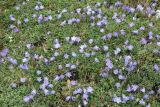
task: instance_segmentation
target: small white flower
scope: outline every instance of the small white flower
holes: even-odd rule
[[[57,56],[59,56],[59,54],[60,53],[56,52],[54,54],[55,58]]]
[[[43,10],[44,8],[44,6],[42,5],[38,7],[40,8],[39,9]]]
[[[87,90],[88,93],[93,93],[93,91],[94,91],[92,87],[88,87]]]
[[[75,52],[72,52],[72,57],[76,58],[75,57],[77,56]]]
[[[95,58],[95,62],[98,62],[96,63],[100,62],[98,58]]]
[[[107,51],[108,50],[108,46],[106,45],[104,45],[103,48],[104,51]]]
[[[63,16],[60,14],[58,16],[57,14],[57,19],[59,19]]]
[[[67,9],[63,9],[62,12],[62,13],[66,13],[67,11]]]
[[[149,104],[145,107],[151,107],[151,105]]]
[[[20,82],[23,83],[25,83],[27,79],[25,78],[20,78]]]
[[[35,8],[35,10],[39,10],[40,9],[38,5],[36,5]]]
[[[89,39],[88,43],[89,42],[91,44],[92,44],[94,40],[93,39]]]
[[[18,87],[17,86],[17,84],[15,83],[11,83],[11,87],[14,88]]]
[[[26,3],[27,2],[23,2],[22,5],[25,5]]]
[[[39,70],[37,70],[36,74],[37,72],[37,75],[40,75],[42,72]]]
[[[131,8],[131,11],[132,13],[136,11],[135,10],[134,8]]]
[[[56,93],[53,89],[50,93],[51,94],[55,94]]]
[[[71,36],[71,41],[75,42],[76,41],[76,37],[74,35],[72,38]]]
[[[35,18],[37,15],[36,14],[32,14],[32,18]]]
[[[37,77],[36,79],[39,83],[40,81],[41,83],[42,79],[41,77]]]
[[[61,70],[63,69],[62,65],[58,65],[58,69]]]
[[[14,7],[17,9],[15,10],[20,10],[20,7],[18,6]]]
[[[60,25],[62,26],[66,24],[66,21],[63,21],[63,23],[62,21]]]
[[[74,69],[76,68],[76,65],[70,65],[72,66],[69,68]]]
[[[156,13],[156,19],[159,19],[160,17],[160,10],[157,10]]]
[[[106,31],[102,28],[101,30],[100,28],[100,32],[103,33]]]

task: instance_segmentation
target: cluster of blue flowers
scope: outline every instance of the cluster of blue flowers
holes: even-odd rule
[[[10,69],[13,69],[13,67],[17,67],[22,70],[30,70],[30,63],[32,60],[38,63],[42,61],[44,66],[50,65],[57,61],[60,56],[67,61],[69,58],[74,59],[80,55],[85,58],[93,59],[93,63],[98,63],[104,62],[104,66],[102,68],[102,72],[97,72],[99,76],[103,78],[107,78],[110,76],[115,76],[119,81],[113,84],[117,90],[121,88],[123,83],[128,79],[127,76],[131,74],[136,70],[138,66],[141,66],[138,60],[136,60],[130,55],[126,54],[122,55],[123,52],[126,51],[132,52],[137,47],[133,44],[127,39],[122,43],[122,47],[118,45],[114,50],[110,50],[109,44],[107,42],[120,37],[125,37],[125,35],[130,34],[131,38],[134,37],[138,37],[142,32],[148,32],[146,35],[136,41],[142,46],[156,44],[157,49],[153,53],[159,52],[160,44],[160,35],[156,34],[151,30],[157,29],[151,20],[146,26],[141,26],[137,29],[134,27],[139,19],[135,14],[139,13],[149,18],[153,17],[156,13],[155,7],[157,3],[155,0],[150,6],[146,7],[140,4],[138,4],[135,8],[130,6],[125,5],[119,1],[114,4],[108,6],[108,4],[105,0],[103,3],[98,2],[94,5],[88,5],[83,8],[78,8],[72,11],[65,9],[58,13],[55,20],[60,20],[59,26],[63,27],[69,25],[77,24],[82,23],[89,23],[90,27],[96,28],[101,35],[97,40],[92,37],[87,37],[89,38],[87,42],[83,42],[83,38],[79,36],[69,36],[64,38],[65,43],[62,43],[57,37],[53,41],[53,47],[51,48],[53,55],[49,57],[42,54],[34,53],[34,54],[29,51],[36,47],[32,43],[26,44],[27,51],[24,53],[24,56],[20,62],[17,58],[14,58],[9,54],[10,52],[8,48],[4,49],[0,52],[0,64],[4,64],[7,60],[10,64]],[[58,73],[54,75],[54,78],[50,79],[50,76],[43,77],[43,71],[39,70],[36,71],[36,80],[39,84],[39,89],[33,89],[29,95],[24,96],[24,102],[28,103],[32,101],[36,97],[38,92],[41,91],[43,92],[45,96],[50,95],[56,94],[54,87],[57,83],[63,81],[67,82],[68,88],[74,87],[79,85],[78,80],[74,79],[70,79],[75,75],[76,69],[80,66],[80,62],[72,63],[71,62],[64,65],[57,65],[57,71],[66,70],[63,74]],[[127,84],[126,91],[128,93],[139,91],[143,93],[144,97],[140,99],[134,97],[134,95],[126,95],[122,93],[122,96],[113,95],[112,101],[118,104],[123,103],[130,101],[137,101],[141,105],[148,107],[151,105],[144,102],[150,98],[148,97],[156,93],[151,89],[148,93],[145,87],[138,86],[139,83]],[[33,19],[37,21],[37,24],[42,24],[45,22],[49,23],[53,20],[52,15],[48,14],[49,15],[37,14],[32,14],[32,18],[25,17],[24,20],[17,19],[15,15],[9,15],[11,21],[13,22],[9,27],[13,32],[18,33],[22,30],[18,27],[22,25],[22,24],[26,24]],[[94,87],[90,86],[85,87],[81,87],[73,90],[72,94],[65,96],[65,101],[68,102],[72,101],[76,101],[77,95],[80,94],[84,106],[87,106],[89,99],[89,95],[94,93]],[[66,42],[67,45],[73,45],[77,46],[78,50],[70,50],[63,53],[57,49],[62,49]],[[135,16],[131,18],[129,24],[124,25],[127,27],[118,31],[117,28],[119,27],[126,21],[127,15],[131,14]],[[118,57],[124,63],[122,68],[117,67],[115,62],[112,61],[112,57]],[[40,11],[45,9],[44,5],[40,2],[37,2],[34,8],[35,11]],[[111,20],[117,27],[114,32],[109,32],[105,29],[110,29],[108,26]],[[160,63],[154,63],[153,68],[153,72],[158,73],[160,72]],[[110,18],[100,7],[104,7],[113,12]],[[65,20],[61,20],[65,14],[71,14],[71,16],[78,16]],[[101,51],[105,53],[104,56],[104,60],[99,58],[97,53]],[[28,79],[24,77],[20,78],[20,83],[24,84]],[[17,85],[14,81],[11,85],[12,89],[17,89]],[[103,45],[96,45],[95,43],[101,41],[107,43]],[[120,16],[117,10],[121,10],[122,14]],[[16,7],[16,10],[19,11],[21,7]],[[52,32],[47,32],[48,35]],[[24,6],[28,4],[23,3]],[[150,30],[146,31],[146,28]],[[44,52],[48,51],[44,49]],[[89,49],[92,52],[88,52]],[[127,71],[127,73],[123,72]]]

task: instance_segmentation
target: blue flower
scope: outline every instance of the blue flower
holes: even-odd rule
[[[113,33],[114,37],[118,37],[119,33],[118,35],[118,32],[115,32]]]
[[[144,38],[143,37],[140,41],[142,45],[143,43],[143,45],[147,44],[147,40]]]
[[[82,93],[82,89],[80,88],[77,89],[73,91],[73,95],[80,94]]]
[[[71,80],[71,86],[73,86],[77,85],[77,81]]]
[[[34,59],[37,60],[39,59],[37,58],[39,58],[37,54],[34,54]]]
[[[43,19],[43,16],[41,15],[39,16],[37,21],[39,22],[37,23],[41,23]]]
[[[12,30],[16,33],[20,32],[18,31],[20,30],[16,27]]]
[[[129,25],[130,28],[136,25],[134,24],[136,23],[131,22]]]
[[[146,93],[143,97],[143,99],[146,99],[144,100],[149,99],[149,95],[147,94]]]
[[[11,83],[11,86],[14,90],[17,86],[17,84],[15,83]]]
[[[155,63],[153,67],[155,72],[159,72],[160,69],[159,68],[157,64],[156,65]]]
[[[53,90],[52,91],[51,89],[50,94],[55,94],[57,92]]]
[[[144,28],[146,27],[142,26],[141,25],[140,30],[144,31],[146,29]]]
[[[113,73],[116,75],[120,74],[119,73],[119,71],[120,70],[117,69],[113,70]]]
[[[139,86],[137,84],[133,84],[132,86],[132,90],[135,91],[137,90]]]
[[[120,74],[119,76],[118,74],[118,78],[121,80],[125,80],[126,79],[125,76]]]
[[[110,59],[108,58],[104,61],[106,62],[106,66],[110,69],[112,69],[114,67]]]
[[[0,53],[1,56],[4,57],[8,54],[9,50],[6,48],[7,49],[3,49]]]
[[[131,45],[130,46],[129,44],[128,49],[130,52],[133,48],[133,46]]]
[[[128,6],[124,5],[123,4],[122,9],[128,12],[131,12],[131,8]]]
[[[65,76],[66,74],[66,77],[70,78],[72,76],[71,73],[72,72],[66,72]]]
[[[140,105],[145,105],[145,102],[142,98],[139,102]]]
[[[62,74],[59,76],[62,81],[64,79],[64,75]]]
[[[139,30],[138,32],[138,30],[134,30],[131,32],[135,35],[138,35]]]
[[[127,92],[131,92],[132,90],[132,89],[130,85],[128,85],[126,90]]]
[[[26,18],[24,20],[25,23],[29,22],[29,20],[30,19]]]
[[[87,106],[88,102],[89,101],[83,100],[81,101],[83,101],[83,105],[86,106]]]
[[[130,56],[125,56],[124,59],[124,65],[127,66],[131,58]]]
[[[115,95],[112,99],[113,102],[118,103],[118,104],[122,102],[121,98],[116,96]]]
[[[153,39],[153,32],[149,31],[151,32],[148,33],[149,39]]]
[[[37,93],[35,89],[34,88],[31,92],[31,95],[35,96]]]
[[[28,96],[24,96],[23,99],[25,103],[29,103],[32,99]]]
[[[122,103],[125,103],[131,99],[127,96],[126,97],[123,93],[122,98]]]
[[[160,42],[157,42],[157,46],[159,46],[160,48]]]
[[[145,93],[145,88],[143,86],[143,89],[142,87],[140,91],[143,93]]]
[[[50,93],[48,89],[45,89],[43,90],[45,95],[46,96]]]
[[[1,65],[4,61],[3,57],[2,60],[0,57],[0,63]]]
[[[56,74],[54,80],[57,81],[61,78],[57,75]]]
[[[125,35],[126,34],[124,29],[123,29],[120,31],[121,35]]]
[[[68,102],[71,98],[71,96],[67,96],[65,99],[65,101],[67,101]]]
[[[84,93],[82,97],[82,99],[88,101],[88,93]]]
[[[14,16],[15,15],[10,15],[10,20],[15,21],[16,20]]]
[[[115,84],[115,86],[118,90],[121,86],[121,85],[119,82]]]
[[[22,69],[27,70],[29,69],[27,64],[21,64],[19,67]]]

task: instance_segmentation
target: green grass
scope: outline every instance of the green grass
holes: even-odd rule
[[[32,9],[35,5],[35,1],[29,2],[25,5],[18,11],[15,10],[14,5],[23,3],[21,1],[17,2],[16,0],[12,1],[13,0],[4,1],[0,0],[0,5],[1,9],[0,10],[0,50],[8,48],[10,52],[9,55],[17,59],[19,65],[20,64],[25,52],[28,51],[32,55],[35,53],[44,55],[47,58],[51,57],[54,52],[49,49],[53,47],[53,39],[58,38],[62,44],[61,48],[57,50],[61,55],[55,60],[57,61],[45,66],[41,60],[37,65],[33,60],[29,61],[29,70],[27,71],[19,69],[17,65],[14,66],[14,69],[11,70],[7,67],[11,64],[6,61],[0,65],[0,101],[1,107],[69,107],[73,107],[78,105],[82,105],[81,98],[80,96],[77,96],[77,101],[73,102],[67,103],[64,99],[66,95],[70,95],[69,90],[72,92],[75,88],[91,86],[94,88],[94,93],[89,95],[89,107],[119,107],[121,106],[126,107],[131,106],[129,107],[139,106],[136,101],[132,101],[125,104],[117,104],[112,102],[112,98],[114,94],[119,95],[123,93],[126,95],[130,95],[125,92],[126,84],[138,83],[140,87],[145,86],[147,91],[148,91],[153,87],[155,83],[160,83],[159,74],[154,73],[153,68],[153,63],[160,63],[159,56],[154,56],[151,50],[158,48],[155,43],[157,41],[154,37],[154,44],[142,46],[139,42],[141,38],[147,36],[148,31],[152,30],[154,34],[159,34],[158,28],[160,27],[160,20],[156,21],[154,17],[150,19],[141,17],[135,22],[136,26],[131,30],[136,29],[143,25],[146,26],[151,19],[156,28],[147,28],[146,32],[139,32],[139,36],[134,36],[130,33],[131,29],[128,29],[128,25],[131,21],[134,14],[130,14],[126,17],[126,21],[122,25],[118,26],[111,20],[112,14],[116,11],[118,11],[120,15],[126,12],[119,10],[110,10],[105,7],[101,7],[104,12],[104,14],[108,16],[108,26],[104,29],[108,32],[118,31],[122,29],[126,29],[126,35],[116,38],[114,38],[106,42],[100,40],[100,37],[104,35],[98,31],[101,29],[97,27],[91,27],[89,24],[89,18],[85,21],[78,24],[69,25],[65,25],[64,27],[59,26],[60,22],[68,19],[72,17],[78,17],[78,16],[65,13],[59,21],[56,18],[57,13],[65,8],[70,12],[78,8],[83,8],[90,4],[91,5],[99,1],[101,2],[103,0],[87,0],[84,2],[79,2],[75,0],[41,0],[44,5],[45,9],[41,11],[36,11]],[[65,41],[65,37],[72,36],[77,36],[78,34],[82,40],[81,44],[86,43],[89,38],[95,39],[94,45],[89,45],[87,52],[91,52],[91,47],[95,45],[101,47],[106,43],[109,47],[108,52],[112,51],[118,47],[122,49],[122,51],[118,56],[112,55],[111,59],[113,62],[115,67],[122,69],[123,67],[123,56],[127,54],[131,56],[135,60],[139,62],[138,66],[131,75],[127,75],[127,81],[122,81],[122,87],[118,90],[114,87],[115,83],[119,81],[116,76],[109,72],[109,78],[102,78],[98,75],[101,73],[104,66],[105,55],[98,51],[96,57],[100,59],[100,63],[96,63],[93,58],[86,59],[82,54],[78,53],[79,46],[74,45],[70,45]],[[36,70],[41,69],[43,72],[43,77],[48,76],[52,80],[53,80],[55,74],[59,73],[63,73],[67,70],[65,69],[58,71],[56,67],[60,64],[64,66],[67,62],[73,64],[77,62],[81,62],[76,70],[79,75],[78,81],[78,85],[68,90],[66,79],[57,83],[51,81],[51,83],[56,84],[54,88],[57,94],[53,95],[45,96],[39,89],[39,84],[35,81],[36,77]],[[41,14],[49,14],[53,16],[53,20],[48,23],[44,23],[40,25],[34,20],[30,20],[28,24],[23,24],[19,26],[20,32],[18,33],[8,30],[9,25],[12,23],[9,18],[9,14],[14,14],[17,18],[19,17],[21,21],[26,17],[30,18],[33,13],[40,15]],[[34,99],[34,101],[28,104],[23,102],[23,97],[29,94],[33,88],[38,89],[38,95]],[[160,96],[158,95],[156,96],[152,96],[146,102],[151,104],[152,107],[157,107],[160,105],[159,100]],[[132,52],[128,52],[122,47],[123,43],[127,38],[130,44],[135,46]],[[63,53],[71,53],[71,51],[76,52],[78,56],[76,59],[70,58],[67,60],[63,59]],[[40,44],[31,50],[26,50],[28,49],[24,46],[28,43],[36,43],[40,41]],[[132,94],[137,98],[141,99],[144,95],[139,91]],[[20,84],[19,79],[22,77],[26,77],[28,81],[24,84]],[[12,89],[10,85],[13,81],[18,85],[16,89]],[[47,31],[51,31],[51,35],[47,36]],[[10,42],[10,37],[12,37],[12,42]],[[125,70],[121,71],[126,74]],[[64,90],[62,92],[62,86]],[[47,50],[45,53],[44,49]]]

